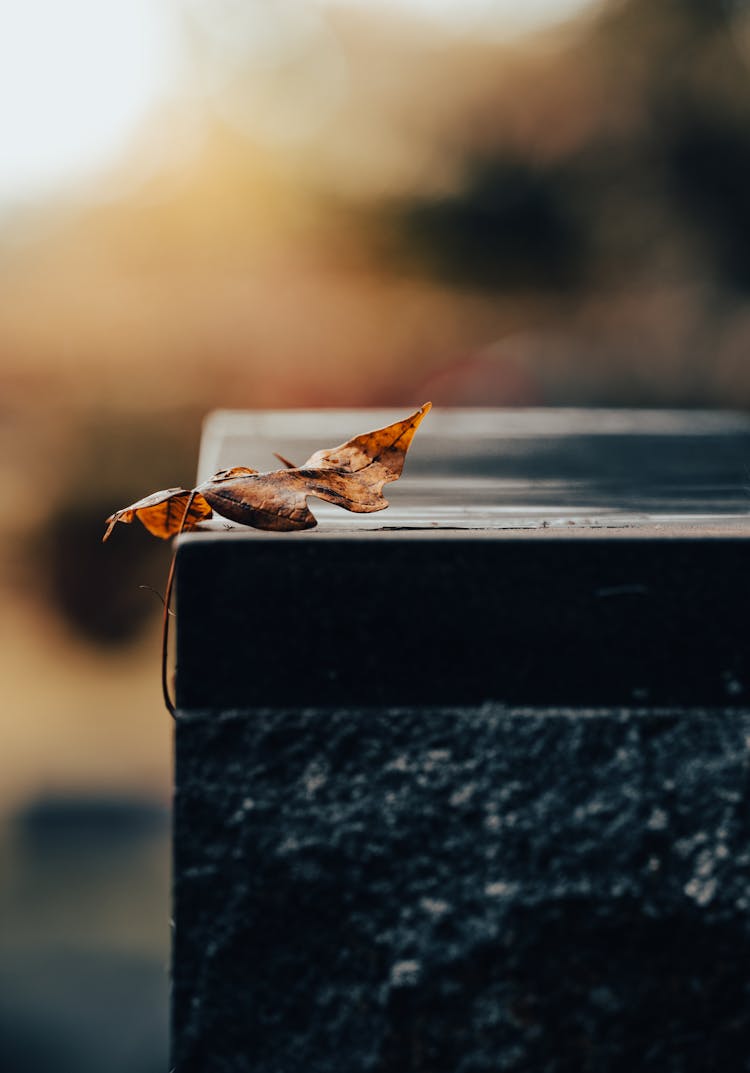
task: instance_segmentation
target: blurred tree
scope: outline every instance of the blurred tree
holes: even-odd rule
[[[466,179],[454,193],[440,197],[418,195],[385,209],[398,235],[404,262],[453,285],[483,290],[584,293],[606,284],[631,285],[639,278],[654,280],[667,273],[747,292],[750,288],[750,81],[737,29],[750,10],[747,0],[611,0],[548,62],[554,74],[541,92],[528,77],[511,86],[499,65],[496,83],[486,94],[496,99],[495,122],[484,122],[485,148],[480,154],[475,144],[460,145]],[[570,119],[563,110],[578,106],[581,136],[555,149],[556,129]],[[509,120],[507,101],[514,90],[525,103],[522,123]],[[559,86],[561,102],[556,108],[549,92]],[[580,87],[566,104],[566,87]]]
[[[581,281],[585,262],[585,240],[566,189],[566,177],[557,169],[536,167],[529,161],[500,156],[470,163],[464,186],[452,196],[435,199],[415,199],[396,209],[396,220],[407,252],[430,273],[459,286],[484,288],[529,289],[566,288]]]

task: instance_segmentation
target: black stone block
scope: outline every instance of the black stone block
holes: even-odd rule
[[[387,513],[355,516],[315,502],[320,528],[300,534],[263,534],[214,523],[179,540],[177,567],[177,680],[173,998],[173,1063],[177,1073],[729,1073],[750,1068],[750,643],[750,498],[746,492],[750,418],[706,413],[437,411],[421,427]],[[403,414],[324,413],[216,415],[203,438],[200,478],[224,466],[274,466],[272,450],[297,460]]]

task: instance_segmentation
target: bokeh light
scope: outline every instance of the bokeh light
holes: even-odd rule
[[[30,0],[22,4],[4,6],[0,51],[0,203],[53,194],[59,186],[84,177],[122,152],[126,141],[176,76],[177,54],[174,25],[166,4],[144,0],[68,0],[64,5],[50,0]]]

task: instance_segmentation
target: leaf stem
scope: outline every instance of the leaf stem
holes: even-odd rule
[[[164,703],[172,718],[176,718],[176,707],[170,693],[168,677],[168,658],[169,624],[170,617],[173,613],[170,608],[175,571],[177,551],[175,547],[169,569],[165,591],[162,631],[161,680]],[[175,541],[183,532],[196,493],[194,489],[188,498],[179,529],[175,537]]]

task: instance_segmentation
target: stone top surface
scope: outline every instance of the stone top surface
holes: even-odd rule
[[[310,500],[319,528],[286,538],[305,539],[379,532],[424,535],[431,531],[500,536],[523,530],[526,535],[594,535],[606,528],[608,535],[750,537],[750,415],[709,411],[566,409],[434,409],[416,435],[401,480],[386,488],[390,509],[374,514],[354,515],[317,500]],[[335,446],[353,436],[396,420],[411,409],[405,406],[395,410],[221,411],[209,415],[205,425],[198,473],[200,481],[221,468],[245,464],[261,470],[277,469],[276,451],[300,465],[317,449]],[[208,523],[208,535],[233,528],[221,518]],[[234,526],[233,534],[257,538],[264,534]]]

